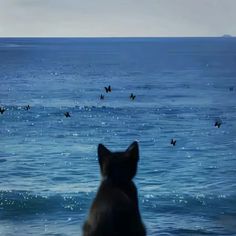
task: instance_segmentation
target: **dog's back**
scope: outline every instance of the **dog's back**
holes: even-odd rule
[[[103,179],[91,207],[88,219],[85,223],[83,229],[84,236],[142,236],[146,235],[144,226],[142,222],[139,210],[137,190],[132,180],[136,173],[137,165],[139,158],[137,141],[135,142],[124,152],[117,152],[113,153],[100,144],[98,148],[98,152],[99,162]]]

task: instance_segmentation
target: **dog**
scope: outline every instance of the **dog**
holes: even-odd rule
[[[133,142],[125,152],[112,152],[103,145],[101,144],[98,145],[98,161],[100,166],[100,170],[102,178],[101,183],[90,209],[88,217],[83,226],[83,236],[146,236],[146,230],[141,218],[138,203],[138,198],[137,189],[132,179],[136,175],[138,160],[139,162],[139,150],[137,142]]]

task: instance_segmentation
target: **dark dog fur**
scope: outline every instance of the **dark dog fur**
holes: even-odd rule
[[[83,227],[83,236],[145,236],[146,234],[145,228],[142,222],[139,210],[137,190],[135,185],[132,180],[136,173],[139,156],[138,143],[134,141],[125,152],[110,152],[106,147],[101,144],[98,147],[98,157],[102,178],[102,180],[96,196],[91,207],[88,218]]]

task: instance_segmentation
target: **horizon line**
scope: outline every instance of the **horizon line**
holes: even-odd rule
[[[145,38],[149,39],[168,38],[235,38],[236,36],[227,34],[219,36],[0,36],[0,39],[13,38],[46,38],[60,38],[83,39],[120,39],[124,38],[133,39],[145,39]]]

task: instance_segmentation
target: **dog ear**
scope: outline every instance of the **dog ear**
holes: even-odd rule
[[[139,159],[139,150],[138,143],[139,142],[135,141],[127,148],[126,153],[127,155],[133,159],[135,159],[137,162]]]

